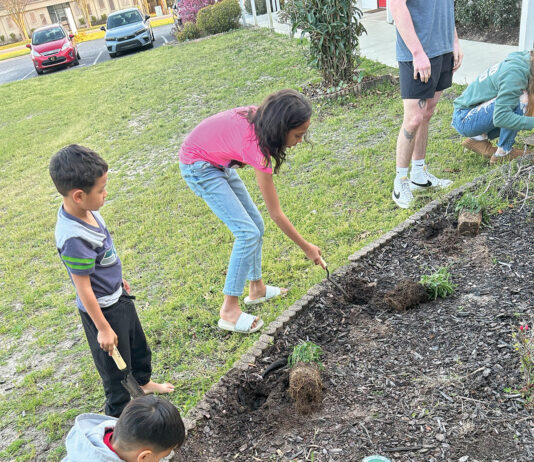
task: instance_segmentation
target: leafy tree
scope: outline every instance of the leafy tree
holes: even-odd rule
[[[320,70],[324,83],[329,86],[335,86],[342,82],[352,81],[355,65],[355,59],[360,36],[366,31],[360,20],[363,12],[354,5],[352,0],[286,0],[280,17],[291,24],[293,32],[300,29],[310,37],[310,62]]]

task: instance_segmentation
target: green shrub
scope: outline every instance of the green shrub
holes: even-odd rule
[[[188,40],[198,39],[201,35],[201,31],[195,23],[191,22],[186,22],[182,30],[176,33],[176,37],[178,41],[182,42]]]
[[[359,37],[366,31],[360,20],[363,12],[354,5],[353,0],[286,0],[284,7],[279,16],[282,20],[291,24],[293,33],[300,28],[303,34],[309,34],[310,41],[309,56],[311,64],[318,68],[322,75],[323,81],[329,87],[338,85],[342,82],[352,81],[354,73]]]
[[[83,26],[84,24],[85,26],[85,19],[82,17],[78,19],[79,24]]]
[[[96,24],[97,22],[97,18],[95,16],[91,16],[91,22],[92,24]]]
[[[12,41],[12,42],[16,42],[17,40],[16,34],[12,32],[11,34],[10,32],[10,37]]]
[[[0,35],[0,43],[4,43],[5,41],[5,37],[4,35]]]
[[[495,27],[499,29],[505,29],[519,26],[521,14],[521,1],[517,0],[508,1],[496,0],[455,0],[455,16],[457,24],[463,26],[470,26],[477,30],[483,29],[489,27]]]
[[[238,0],[222,0],[212,5],[202,8],[197,15],[197,27],[209,35],[228,31],[229,30],[239,28],[239,19],[241,15],[241,11]]]

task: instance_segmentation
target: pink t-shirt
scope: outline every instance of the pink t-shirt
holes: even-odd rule
[[[250,107],[241,107],[225,111],[214,115],[202,121],[185,139],[180,149],[179,158],[183,164],[191,164],[198,161],[206,161],[217,167],[239,167],[243,164],[249,165],[256,169],[261,170],[267,173],[272,173],[271,162],[267,162],[258,144],[253,125],[249,123],[245,116],[239,113],[247,113]]]

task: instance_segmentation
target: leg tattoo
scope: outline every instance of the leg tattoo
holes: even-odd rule
[[[426,99],[419,99],[418,104],[419,108],[421,109],[425,108],[426,104]]]
[[[410,132],[403,128],[403,132],[406,139],[410,142],[414,139],[416,132]]]

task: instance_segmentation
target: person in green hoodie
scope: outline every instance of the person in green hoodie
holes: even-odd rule
[[[460,134],[467,137],[462,143],[465,148],[489,158],[491,164],[499,163],[511,160],[524,154],[524,150],[514,149],[513,145],[518,131],[534,129],[534,51],[522,51],[510,53],[505,60],[491,67],[483,73],[473,82],[467,88],[454,102],[452,125]],[[497,147],[493,146],[490,140],[498,138]]]

